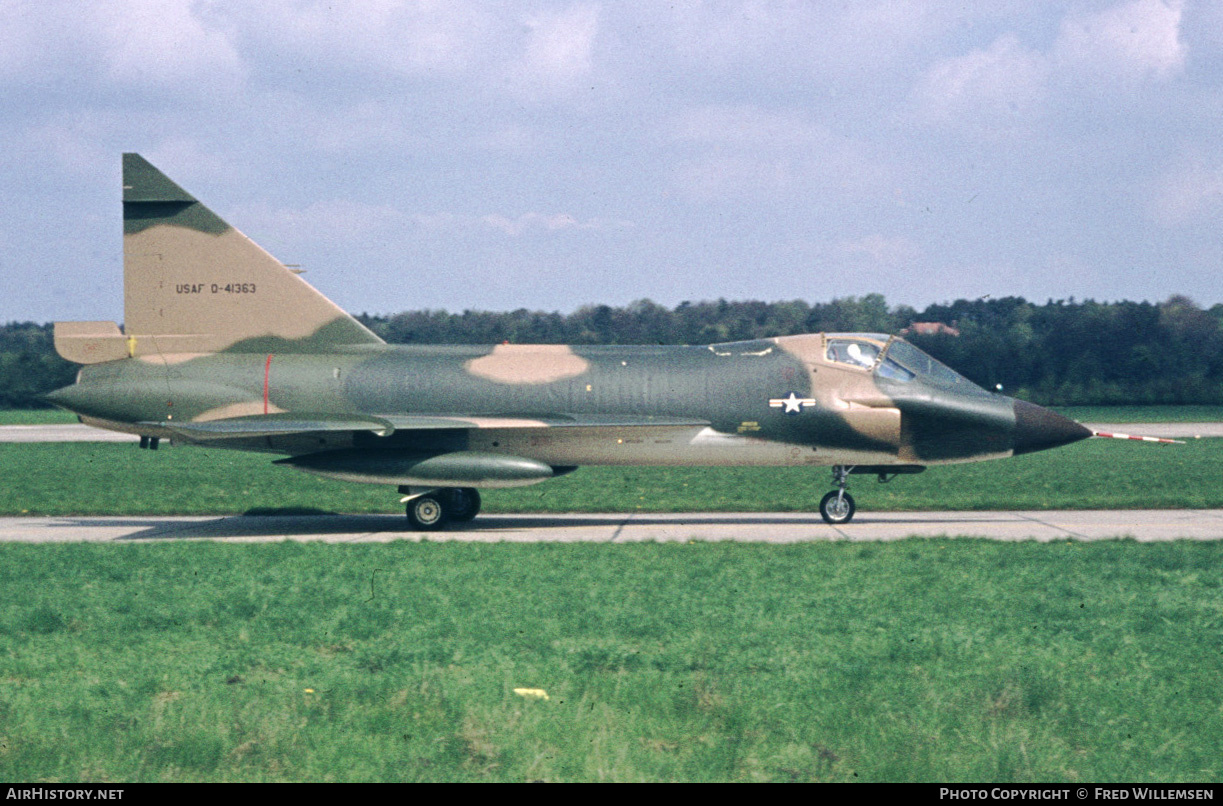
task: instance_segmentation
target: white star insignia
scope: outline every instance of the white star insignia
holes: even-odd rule
[[[813,406],[817,403],[813,398],[801,398],[794,392],[790,392],[785,398],[773,398],[768,401],[771,408],[781,408],[784,414],[799,414],[804,407]]]

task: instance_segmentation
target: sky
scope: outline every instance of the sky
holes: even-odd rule
[[[0,0],[0,321],[122,320],[121,152],[138,151],[162,171],[350,312],[384,314],[420,309],[572,311],[584,305],[731,299],[824,301],[873,293],[912,307],[978,296],[1160,301],[1181,293],[1206,307],[1223,301],[1223,4],[1214,0],[733,2],[420,0],[122,0]]]

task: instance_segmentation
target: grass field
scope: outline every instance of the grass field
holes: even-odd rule
[[[1148,406],[1084,406],[1054,407],[1054,410],[1080,422],[1143,423],[1196,422],[1214,422],[1223,421],[1223,406],[1195,405],[1179,406],[1152,405]]]
[[[943,539],[869,545],[840,542],[784,546],[729,544],[535,545],[398,542],[378,545],[274,544],[0,545],[0,781],[266,780],[1103,781],[1217,781],[1223,774],[1223,712],[1217,694],[1223,666],[1223,543],[995,543]],[[544,688],[548,700],[520,698],[515,687]]]
[[[339,483],[272,465],[270,456],[185,447],[142,452],[133,445],[109,443],[50,443],[42,444],[0,444],[0,467],[5,468],[5,483],[0,486],[0,514],[223,514],[275,510],[362,513],[399,511],[398,496],[389,486]],[[1223,439],[1203,439],[1173,446],[1093,439],[1052,451],[974,464],[938,467],[882,485],[870,476],[854,476],[850,486],[860,508],[879,511],[1083,508],[1223,508]],[[486,512],[777,511],[814,511],[821,495],[831,487],[829,471],[816,468],[631,468],[591,467],[533,487],[485,491]]]
[[[1006,543],[951,538],[890,543],[554,545],[399,542],[378,545],[165,543],[110,545],[0,545],[0,780],[21,781],[760,781],[1218,781],[1223,775],[1223,711],[1216,692],[1223,673],[1223,543]],[[272,466],[268,456],[189,448],[140,451],[127,444],[0,444],[0,514],[233,513],[276,510],[396,512],[398,496],[387,487],[338,483]],[[856,476],[851,487],[862,509],[1223,506],[1223,440],[1197,440],[1176,447],[1094,440],[1014,459],[938,468],[884,485]],[[811,511],[828,484],[828,471],[803,469],[588,468],[536,487],[486,493],[487,511]],[[547,700],[519,697],[517,687],[546,689]]]
[[[69,412],[58,409],[16,410],[6,410],[0,409],[0,425],[60,424],[77,422],[77,417]]]

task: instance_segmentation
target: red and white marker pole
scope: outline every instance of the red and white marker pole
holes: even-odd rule
[[[1092,436],[1103,438],[1124,439],[1169,444],[1185,444],[1185,441],[1146,436],[1142,436],[1094,431]]]

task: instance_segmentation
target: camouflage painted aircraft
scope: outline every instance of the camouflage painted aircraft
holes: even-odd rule
[[[94,426],[139,435],[141,447],[156,449],[160,440],[279,454],[278,464],[336,479],[398,486],[412,527],[429,530],[476,517],[482,489],[535,484],[587,465],[811,466],[832,468],[834,488],[819,505],[829,523],[849,523],[856,509],[846,487],[850,474],[875,474],[882,480],[934,465],[999,458],[1060,446],[1091,436],[1090,430],[1045,408],[985,391],[898,337],[871,333],[822,333],[700,346],[390,346],[138,155],[123,155],[125,322],[57,322],[54,344],[62,357],[83,365],[75,384],[52,392],[48,399]]]

